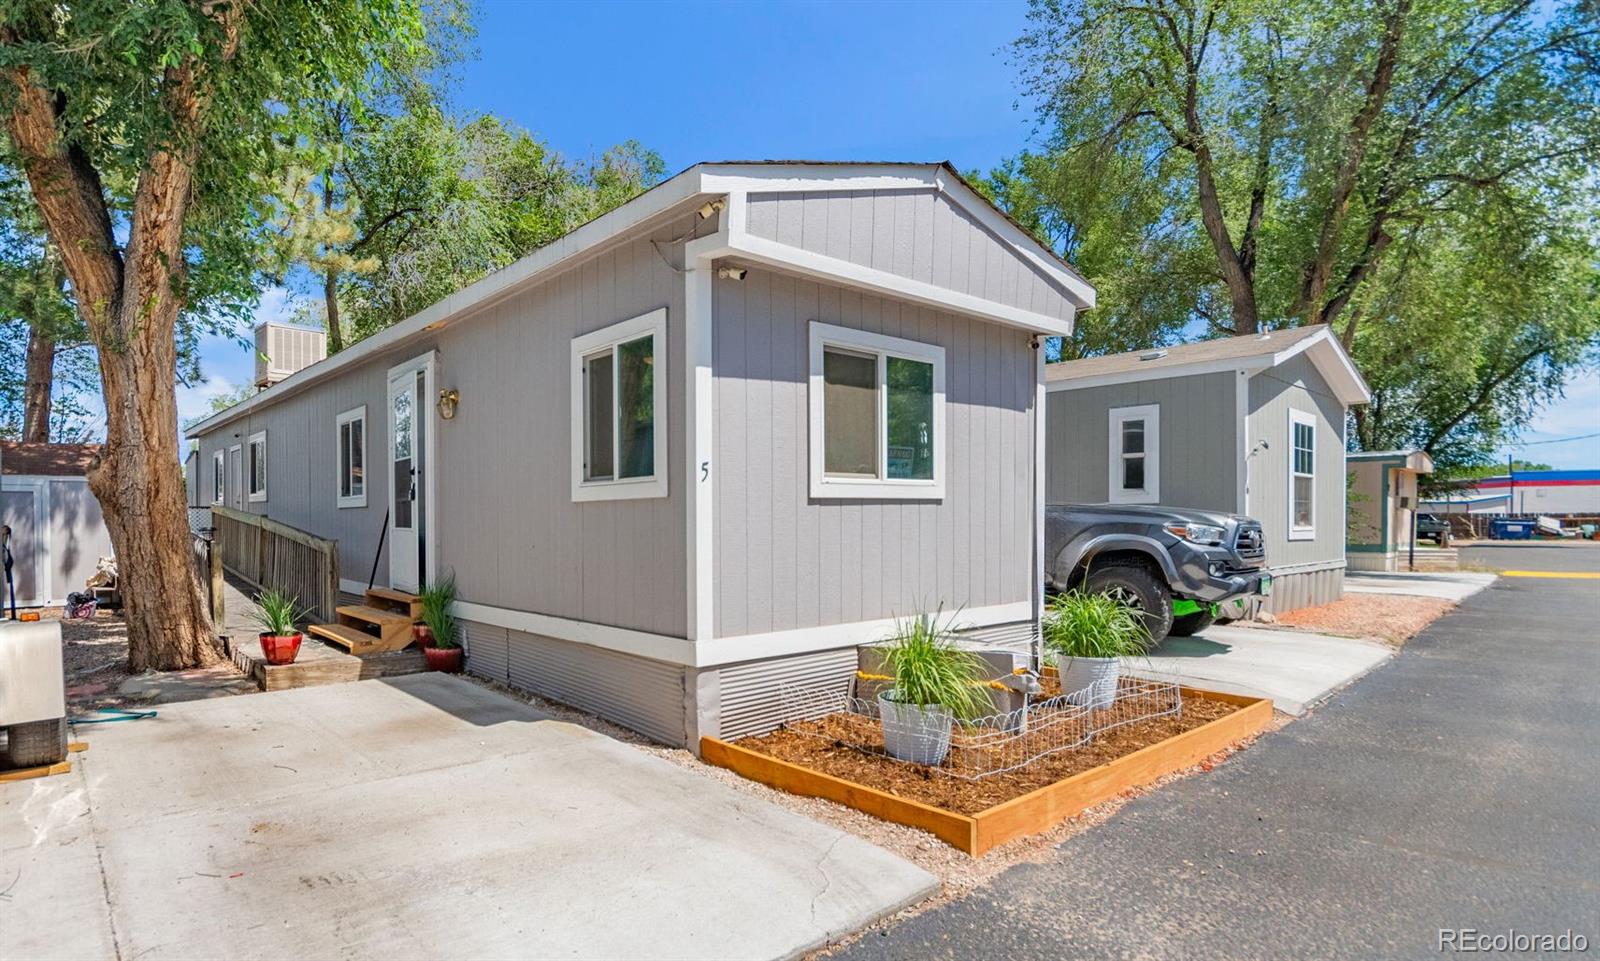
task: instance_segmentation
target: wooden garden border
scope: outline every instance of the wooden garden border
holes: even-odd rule
[[[1273,715],[1271,700],[1185,688],[1184,695],[1240,705],[1239,711],[975,814],[966,815],[890,794],[709,737],[701,738],[701,757],[706,761],[791,794],[826,798],[889,821],[922,829],[974,857],[1012,840],[1046,830],[1088,808],[1186,767],[1264,729]]]

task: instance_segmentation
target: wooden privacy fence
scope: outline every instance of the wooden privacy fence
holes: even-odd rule
[[[333,622],[338,601],[339,583],[337,541],[319,537],[262,516],[217,506],[212,508],[216,547],[220,549],[223,567],[260,589],[277,589],[298,598],[298,604],[309,611],[311,617],[323,622]]]
[[[224,620],[223,566],[221,553],[211,533],[191,532],[192,543],[191,556],[198,581],[207,598],[209,611],[215,627],[220,630]]]

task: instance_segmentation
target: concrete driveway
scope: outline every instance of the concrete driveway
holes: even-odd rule
[[[1309,706],[1394,656],[1391,648],[1368,641],[1297,631],[1216,625],[1193,637],[1168,637],[1145,657],[1124,659],[1124,669],[1137,676],[1179,681],[1194,687],[1271,699],[1278,710],[1301,716]]]
[[[1459,602],[1481,591],[1496,580],[1496,574],[1481,572],[1406,572],[1346,571],[1344,588],[1347,593],[1354,593],[1423,596]]]
[[[594,732],[550,719],[530,707],[457,678],[432,674],[164,706],[158,719],[98,726],[71,775],[0,785],[0,958],[360,957],[365,958],[775,958],[795,955],[933,893],[935,878],[886,851]]]

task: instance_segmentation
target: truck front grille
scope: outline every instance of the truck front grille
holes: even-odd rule
[[[1235,552],[1241,558],[1248,561],[1259,562],[1264,560],[1265,554],[1265,542],[1263,533],[1259,524],[1241,525],[1236,534],[1234,548]]]

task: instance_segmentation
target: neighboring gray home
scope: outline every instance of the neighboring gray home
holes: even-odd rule
[[[695,166],[494,275],[193,427],[209,497],[339,541],[342,576],[364,579],[376,556],[379,583],[409,589],[451,570],[458,578],[468,669],[596,712],[666,742],[696,744],[701,734],[734,736],[776,725],[780,681],[853,677],[857,644],[883,638],[897,618],[941,607],[990,637],[1031,634],[1042,602],[1043,336],[1067,334],[1095,293],[1081,277],[970,188],[948,164],[715,163]]]
[[[1320,325],[1047,365],[1048,421],[1047,498],[1049,503],[1154,503],[1251,515],[1262,523],[1274,586],[1262,609],[1277,612],[1335,600],[1341,595],[1345,562],[1345,429],[1348,407],[1370,401],[1369,389],[1331,329]]]

